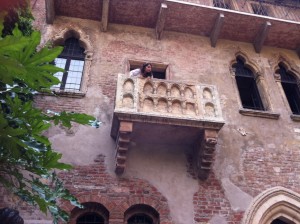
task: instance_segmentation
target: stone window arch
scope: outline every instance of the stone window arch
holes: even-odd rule
[[[88,203],[83,203],[83,208],[77,208],[79,207],[74,208],[71,212],[70,220],[69,224],[108,224],[109,222],[109,212],[102,204],[94,202],[86,202]]]
[[[241,224],[251,224],[255,223],[260,224],[291,224],[300,223],[300,212],[299,214],[300,206],[300,194],[297,193],[283,187],[274,187],[263,192],[254,199],[249,209],[245,213]]]
[[[80,30],[76,30],[63,29],[58,32],[58,34],[53,36],[52,41],[54,46],[63,46],[64,49],[60,56],[55,60],[57,66],[67,70],[69,72],[61,73],[57,73],[56,76],[63,82],[59,85],[55,85],[52,89],[56,92],[65,95],[80,96],[84,96],[87,90],[87,87],[92,59],[93,55],[92,46],[88,36]]]
[[[279,85],[281,89],[281,91],[285,97],[287,103],[288,103],[291,113],[295,115],[300,115],[300,98],[299,77],[300,77],[296,70],[288,63],[284,60],[280,61],[279,62],[275,68],[275,74],[274,76],[276,81],[282,85]]]
[[[124,222],[126,224],[159,224],[159,213],[152,207],[148,205],[142,204],[137,204],[130,207],[130,208],[125,211],[124,218],[125,219]]]
[[[235,60],[231,64],[231,73],[235,80],[235,82],[237,89],[238,94],[239,92],[240,105],[242,108],[247,109],[265,111],[270,108],[268,99],[266,95],[266,92],[264,84],[264,79],[262,75],[262,72],[258,69],[256,65],[250,62],[246,56],[242,54],[237,54]]]

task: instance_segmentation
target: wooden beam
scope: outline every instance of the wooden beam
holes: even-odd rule
[[[46,10],[46,23],[49,24],[53,24],[55,16],[55,13],[54,0],[45,0]]]
[[[166,18],[167,6],[165,3],[161,3],[161,5],[157,20],[155,32],[156,33],[156,37],[159,41],[161,39],[163,31]]]
[[[109,4],[110,0],[103,0],[102,11],[101,27],[101,31],[106,32],[107,30],[108,23],[109,9]]]
[[[224,14],[222,13],[220,13],[216,19],[213,30],[212,31],[210,36],[211,44],[212,47],[216,47],[216,44],[220,34],[222,28],[224,23]]]
[[[253,45],[254,43],[254,46],[256,53],[260,53],[262,49],[263,45],[268,34],[271,26],[271,23],[268,21],[266,21],[259,33],[257,35],[255,39]]]
[[[299,59],[300,57],[300,44],[296,50],[296,54],[297,52]]]

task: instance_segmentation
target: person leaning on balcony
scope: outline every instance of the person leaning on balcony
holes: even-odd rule
[[[135,77],[146,78],[150,79],[153,78],[152,67],[151,63],[144,63],[141,68],[135,69],[131,71],[130,72],[130,77]]]

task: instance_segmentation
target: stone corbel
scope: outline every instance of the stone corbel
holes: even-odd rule
[[[46,23],[49,24],[53,24],[55,17],[55,5],[54,0],[45,0],[46,14]]]
[[[194,151],[193,159],[194,169],[199,179],[204,180],[208,178],[209,173],[211,169],[211,165],[213,161],[214,157],[215,147],[217,143],[217,131],[215,130],[209,129],[205,129],[203,135],[203,136],[198,146],[197,144]]]
[[[120,121],[120,123],[117,140],[116,141],[116,154],[115,159],[116,165],[115,170],[116,174],[120,175],[123,174],[126,167],[127,153],[129,147],[131,135],[133,128],[133,123],[131,122],[124,121]]]

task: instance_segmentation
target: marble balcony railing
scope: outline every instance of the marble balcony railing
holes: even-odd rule
[[[132,78],[122,74],[118,75],[116,96],[111,135],[116,141],[116,173],[121,175],[124,171],[126,166],[127,154],[131,142],[148,143],[154,144],[159,143],[169,144],[188,145],[192,146],[194,150],[193,154],[193,164],[195,171],[200,179],[207,179],[213,161],[218,132],[224,124],[218,92],[215,86],[206,84],[172,80]]]

